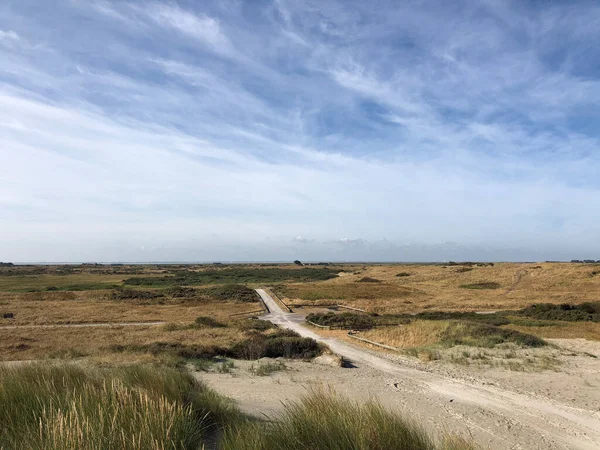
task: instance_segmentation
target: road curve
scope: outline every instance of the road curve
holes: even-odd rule
[[[334,352],[358,366],[365,365],[394,377],[399,381],[391,385],[398,388],[396,393],[403,404],[417,399],[414,408],[427,406],[426,414],[433,419],[449,425],[453,422],[464,429],[465,424],[476,437],[485,440],[492,449],[569,449],[600,450],[600,412],[576,408],[534,395],[530,396],[471,380],[467,381],[428,372],[402,365],[336,339],[323,337],[305,326],[303,315],[284,312],[274,299],[263,289],[256,289],[271,313],[262,317],[281,327],[293,330],[302,336],[312,338],[325,344]]]

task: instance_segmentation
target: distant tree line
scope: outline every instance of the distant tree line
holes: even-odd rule
[[[571,260],[571,263],[581,263],[596,264],[600,263],[600,260],[584,259],[586,260],[577,260],[573,259],[575,260]]]

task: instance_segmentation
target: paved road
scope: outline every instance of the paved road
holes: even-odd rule
[[[381,371],[397,380],[390,385],[395,386],[398,401],[414,409],[415,413],[448,425],[448,429],[463,428],[466,423],[480,444],[488,445],[493,449],[600,449],[600,412],[576,408],[555,402],[543,397],[518,393],[495,386],[490,386],[476,380],[467,381],[420,370],[376,355],[368,351],[342,342],[338,339],[322,337],[304,325],[304,316],[283,311],[276,301],[262,289],[256,289],[271,313],[262,317],[281,327],[291,329],[303,336],[312,338],[329,346],[331,350],[359,366],[365,365]]]

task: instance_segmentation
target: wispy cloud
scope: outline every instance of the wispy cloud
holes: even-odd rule
[[[599,130],[600,102],[599,50],[590,44],[600,38],[600,7],[588,2],[532,8],[521,2],[460,2],[451,7],[441,1],[435,9],[420,3],[384,3],[376,10],[361,2],[326,1],[315,4],[277,0],[250,9],[216,2],[132,2],[63,0],[37,3],[36,14],[16,0],[0,8],[0,239],[7,260],[82,259],[421,259],[495,258],[547,259],[593,256],[600,248],[589,239],[600,232]]]

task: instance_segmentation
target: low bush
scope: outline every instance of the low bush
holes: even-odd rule
[[[367,277],[363,277],[358,280],[357,281],[357,282],[362,283],[379,283],[382,281],[371,277],[365,276]]]
[[[411,273],[407,272],[401,272],[397,274],[396,273],[396,277],[407,277],[412,275]]]
[[[600,322],[600,302],[587,302],[578,305],[568,304],[560,304],[560,305],[544,303],[538,304],[534,304],[511,314],[518,315],[540,320],[554,320],[575,322],[582,321]]]
[[[240,284],[226,284],[207,289],[202,290],[203,294],[207,295],[216,300],[248,302],[257,302],[258,298],[257,293],[252,289]]]
[[[183,298],[187,299],[194,298],[198,297],[198,291],[194,288],[178,286],[175,286],[166,290],[165,289],[165,293],[171,296],[171,297],[180,299]]]
[[[272,322],[260,319],[244,319],[236,322],[236,326],[242,331],[265,331],[270,329],[277,328]]]
[[[227,325],[220,322],[219,322],[213,318],[205,316],[200,316],[195,319],[194,324],[195,326],[201,328],[199,327],[205,328],[203,327],[212,328],[222,328],[227,326]]]
[[[111,298],[114,300],[149,300],[164,297],[164,293],[157,291],[138,290],[132,289],[114,289],[111,294]]]
[[[479,283],[465,284],[459,286],[460,288],[469,289],[497,289],[501,287],[500,283],[494,282],[477,282]]]
[[[274,358],[281,357],[293,359],[312,359],[322,353],[322,348],[314,339],[301,337],[296,333],[290,330],[279,330],[273,333],[267,334],[253,333],[247,339],[232,346],[229,350],[228,355],[232,357],[240,359],[255,360],[264,357]]]
[[[115,344],[108,347],[108,350],[118,353],[126,352],[143,353],[148,353],[154,355],[158,355],[165,354],[176,358],[195,359],[210,359],[218,356],[227,355],[228,349],[224,347],[214,346],[213,345],[207,346],[200,344],[188,345],[177,342],[153,342],[153,343],[138,345],[134,344],[124,345]]]
[[[343,328],[346,329],[371,329],[376,323],[376,319],[370,316],[364,314],[348,313],[344,313],[336,314],[332,312],[328,313],[311,313],[306,317],[306,321],[314,323],[318,325]]]

